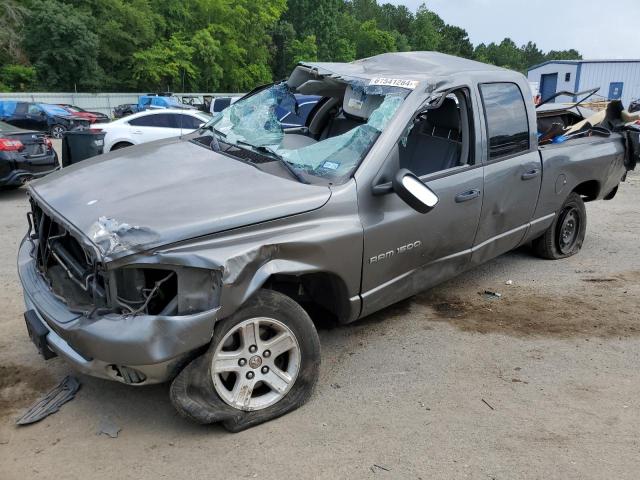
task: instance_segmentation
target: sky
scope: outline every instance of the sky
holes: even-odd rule
[[[631,58],[640,59],[640,0],[425,0],[379,0],[379,3],[403,4],[414,12],[421,3],[426,3],[429,9],[436,12],[445,22],[464,28],[473,44],[499,42],[507,36],[519,46],[533,40],[543,51],[576,48],[585,59],[620,58]]]

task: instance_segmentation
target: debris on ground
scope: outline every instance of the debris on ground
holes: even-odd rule
[[[98,430],[95,435],[100,435],[104,434],[112,438],[117,438],[119,433],[122,429],[110,419],[101,419]]]
[[[57,412],[63,404],[73,399],[80,386],[78,379],[72,376],[67,376],[61,383],[36,403],[15,422],[19,425],[25,425],[35,423],[52,414]]]
[[[389,467],[381,464],[373,464],[370,468],[373,473],[377,473],[377,471],[383,471],[390,472],[391,470]]]
[[[492,411],[496,409],[491,405],[484,399],[481,399],[483,403],[489,407]]]
[[[490,299],[498,299],[502,297],[502,294],[498,292],[490,290],[484,290],[484,292],[479,292],[479,294],[484,296],[485,298]]]
[[[513,280],[507,280],[505,283],[505,285],[513,285]]]

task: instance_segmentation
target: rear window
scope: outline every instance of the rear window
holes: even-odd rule
[[[0,117],[8,117],[14,114],[16,110],[17,105],[17,101],[0,101]]]
[[[512,83],[493,83],[479,85],[484,106],[489,140],[489,159],[491,160],[524,152],[529,151],[529,130],[527,112],[522,94],[518,86]]]

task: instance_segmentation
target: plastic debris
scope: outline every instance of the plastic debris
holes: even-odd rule
[[[505,283],[505,285],[513,285],[513,281],[511,280],[507,280]]]
[[[389,472],[392,470],[388,466],[380,464],[373,464],[370,468],[370,469],[373,473],[377,473],[377,471],[384,471]]]
[[[495,408],[491,405],[484,399],[481,399],[483,403],[487,406],[492,410],[495,410]]]
[[[111,438],[117,438],[119,433],[122,429],[111,420],[109,419],[102,419],[99,425],[98,431],[97,431],[96,435],[101,435],[103,434],[108,436]]]
[[[480,294],[485,296],[485,298],[492,299],[498,299],[502,297],[502,295],[501,293],[489,290],[484,290],[484,292],[480,292]]]
[[[15,422],[19,425],[25,425],[35,423],[52,414],[58,411],[63,404],[73,399],[76,393],[80,389],[80,384],[77,378],[68,375],[61,383],[35,404]]]

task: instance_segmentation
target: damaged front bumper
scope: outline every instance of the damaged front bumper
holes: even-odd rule
[[[33,311],[47,329],[46,342],[49,348],[65,359],[81,372],[93,376],[137,385],[159,383],[171,379],[188,360],[210,341],[220,307],[196,314],[175,316],[161,315],[81,314],[71,311],[66,304],[55,295],[38,271],[35,262],[30,253],[32,246],[25,238],[21,244],[18,257],[18,270],[23,288],[26,308]]]

